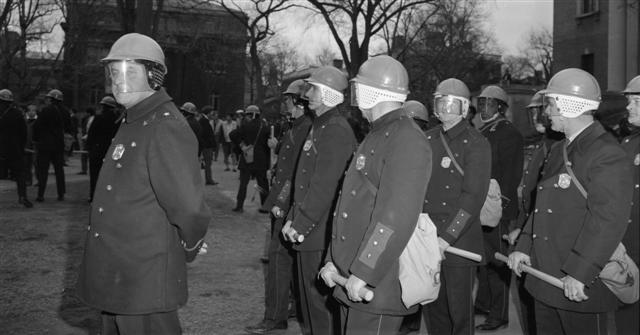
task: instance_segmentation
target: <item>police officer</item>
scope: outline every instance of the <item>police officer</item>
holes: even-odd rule
[[[109,149],[99,177],[87,229],[84,257],[79,271],[78,292],[80,299],[88,305],[102,311],[102,334],[181,334],[177,310],[187,302],[186,262],[193,261],[201,246],[211,215],[205,201],[197,154],[197,139],[161,85],[167,72],[162,49],[154,40],[144,35],[132,33],[121,36],[113,45],[107,57],[103,59],[115,99],[126,108],[126,115]]]
[[[444,250],[449,245],[476,253],[483,254],[482,232],[479,215],[487,194],[491,170],[491,150],[487,139],[466,121],[469,104],[470,93],[466,85],[458,79],[452,78],[441,81],[434,94],[434,103],[435,113],[442,124],[425,132],[433,151],[432,177],[424,202],[423,211],[429,214],[437,228],[441,246]],[[455,255],[447,254],[441,265],[440,281],[441,281],[440,293],[435,301],[422,307],[429,334],[472,334],[474,330],[474,322],[472,296],[472,288],[478,263]]]
[[[214,156],[214,152],[217,146],[217,143],[212,120],[210,119],[209,114],[214,115],[213,108],[210,106],[205,106],[200,111],[200,116],[198,122],[201,129],[201,151],[203,162],[203,167],[205,174],[205,185],[214,185],[218,184],[212,177],[211,166]]]
[[[479,286],[476,307],[488,314],[484,323],[475,327],[481,331],[492,331],[504,327],[508,324],[509,286],[511,273],[505,264],[494,259],[494,253],[498,251],[504,254],[508,253],[508,243],[501,237],[514,229],[518,211],[517,190],[522,175],[524,139],[515,126],[504,117],[508,107],[508,96],[502,88],[491,84],[483,90],[477,100],[478,110],[483,124],[480,129],[481,133],[488,139],[491,147],[491,178],[498,182],[502,195],[502,217],[496,227],[483,226],[485,257],[489,262],[479,268]]]
[[[246,327],[247,331],[260,334],[274,330],[287,328],[288,310],[290,291],[293,275],[295,256],[290,244],[284,240],[281,231],[284,219],[288,214],[291,208],[293,200],[293,177],[300,152],[310,129],[312,121],[311,112],[308,108],[308,101],[304,96],[306,85],[303,79],[292,81],[283,94],[285,107],[293,120],[292,127],[284,135],[278,145],[278,157],[275,169],[275,175],[269,195],[262,207],[271,213],[273,227],[268,252],[268,265],[266,278],[265,301],[265,315],[263,320],[255,326]],[[274,146],[276,139],[269,138],[270,146]]]
[[[6,166],[15,180],[18,194],[18,202],[27,208],[31,208],[34,205],[27,199],[26,190],[26,174],[24,161],[25,147],[27,140],[27,129],[26,122],[20,110],[15,107],[13,95],[11,91],[3,88],[0,92],[0,165],[6,164]]]
[[[424,132],[429,128],[429,117],[427,108],[421,102],[414,100],[408,100],[403,104],[403,108],[408,116],[412,118]]]
[[[636,264],[640,264],[640,179],[640,75],[630,81],[623,92],[628,101],[627,109],[629,114],[628,119],[629,123],[632,127],[631,134],[622,140],[621,144],[627,154],[627,161],[632,163],[633,179],[633,193],[631,213],[628,222],[627,230],[623,238],[623,242],[627,250],[627,254],[631,257]],[[616,327],[618,334],[636,334],[640,333],[639,318],[640,312],[639,308],[640,302],[622,306],[616,313]]]
[[[112,140],[116,133],[120,125],[119,118],[119,114],[117,110],[118,106],[114,98],[110,96],[105,96],[100,100],[101,111],[93,120],[87,134],[87,147],[89,154],[89,163],[90,191],[89,202],[92,201],[100,170]]]
[[[520,236],[514,252],[510,254],[508,264],[519,276],[523,262],[562,280],[564,289],[559,289],[532,276],[526,276],[525,286],[535,299],[535,311],[536,329],[539,334],[607,334],[607,313],[615,310],[618,304],[616,296],[603,284],[598,275],[613,253],[622,238],[627,225],[632,193],[629,183],[632,179],[631,168],[624,150],[593,116],[600,103],[600,88],[595,78],[583,70],[571,68],[560,71],[551,78],[545,91],[546,112],[551,120],[551,129],[565,133],[567,140],[556,143],[551,149],[544,173],[538,185],[534,213],[528,220]]]
[[[399,258],[415,228],[431,174],[431,149],[423,133],[402,107],[408,93],[408,74],[400,62],[388,56],[379,56],[367,60],[360,68],[358,74],[352,81],[352,98],[371,125],[370,131],[359,147],[346,173],[340,197],[337,203],[327,261],[320,273],[327,286],[336,286],[328,274],[335,271],[347,279],[345,287],[334,287],[333,295],[340,303],[341,314],[340,318],[345,334],[393,334],[398,332],[404,316],[415,312],[418,307],[406,308],[403,302],[399,282]],[[365,304],[357,292],[365,286],[375,289],[375,299]]]
[[[199,122],[198,117],[198,112],[196,107],[193,103],[189,102],[185,102],[179,109],[182,113],[197,139],[198,141],[198,158],[202,151],[202,129]]]
[[[238,168],[240,171],[240,181],[236,201],[236,206],[232,211],[239,212],[243,212],[243,206],[246,196],[246,192],[249,181],[252,176],[255,178],[259,189],[260,201],[262,205],[269,193],[269,187],[266,173],[270,166],[270,150],[267,143],[269,138],[270,130],[265,121],[260,118],[260,109],[255,105],[251,105],[246,108],[246,120],[242,122],[235,134],[230,135],[237,147],[241,149]]]
[[[293,207],[288,213],[286,223],[282,229],[283,236],[290,242],[298,242],[298,235],[305,236],[304,242],[292,245],[297,253],[298,283],[300,290],[302,322],[303,334],[331,334],[334,329],[334,311],[328,307],[328,288],[317,281],[318,271],[322,266],[329,240],[330,230],[330,216],[342,177],[356,146],[356,140],[352,129],[345,118],[336,107],[344,100],[343,92],[348,86],[346,75],[335,67],[326,66],[317,69],[306,81],[310,86],[305,95],[309,100],[309,107],[315,114],[311,129],[304,142],[294,177]]]

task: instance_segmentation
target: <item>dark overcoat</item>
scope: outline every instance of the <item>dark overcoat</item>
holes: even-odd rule
[[[196,247],[204,237],[211,215],[204,198],[203,185],[197,154],[197,140],[184,118],[178,111],[165,91],[162,89],[129,109],[110,147],[101,170],[91,208],[83,260],[79,270],[78,293],[81,300],[94,308],[116,314],[144,314],[173,311],[187,302],[187,282],[186,263],[187,257],[193,257]],[[193,251],[187,252],[181,242]]]
[[[239,169],[258,170],[267,171],[270,166],[270,149],[267,144],[270,134],[269,126],[259,117],[242,123],[242,124],[237,130],[235,134],[230,136],[236,145],[241,149],[241,145],[254,145],[254,154],[252,163],[247,163],[242,152],[239,152]]]
[[[632,205],[627,230],[624,236],[623,241],[629,255],[637,264],[640,264],[640,178],[640,128],[636,128],[634,133],[622,140],[621,144],[627,154],[627,161],[632,168],[633,179],[631,183],[633,188]]]

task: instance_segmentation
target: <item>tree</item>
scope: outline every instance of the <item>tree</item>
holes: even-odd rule
[[[381,32],[391,21],[396,19],[405,11],[415,7],[433,2],[435,0],[329,0],[325,1],[317,0],[308,0],[309,8],[322,16],[338,46],[348,72],[350,76],[355,76],[361,64],[369,58],[369,50],[371,39]],[[341,36],[344,32],[347,36],[346,40]],[[342,27],[346,27],[343,31]]]
[[[284,0],[247,0],[243,1],[231,0],[211,0],[211,2],[220,5],[246,28],[249,34],[248,38],[251,67],[250,75],[251,83],[251,99],[255,104],[262,105],[265,95],[265,87],[263,81],[262,64],[259,51],[261,43],[268,37],[274,34],[272,28],[271,15],[278,12],[291,8],[296,5],[290,1]],[[254,96],[254,86],[257,91]]]
[[[522,52],[525,57],[530,60],[535,70],[541,70],[545,81],[549,80],[552,76],[553,48],[553,37],[551,32],[546,28],[540,28],[538,29],[534,29],[529,32],[527,40],[527,44]]]

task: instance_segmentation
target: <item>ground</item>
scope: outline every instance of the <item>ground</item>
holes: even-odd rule
[[[77,270],[82,255],[90,205],[88,201],[88,176],[78,175],[79,161],[73,158],[66,170],[68,192],[64,202],[56,202],[55,179],[50,176],[44,203],[36,203],[33,209],[26,209],[17,204],[14,184],[4,180],[0,181],[0,298],[0,330],[3,335],[56,334],[64,335],[99,334],[100,321],[98,312],[83,305],[74,295]],[[215,186],[206,186],[206,198],[214,216],[205,239],[209,245],[208,253],[197,258],[189,267],[189,302],[179,313],[185,335],[226,334],[245,334],[244,327],[258,322],[264,313],[264,270],[259,258],[264,254],[265,238],[268,227],[268,216],[257,213],[258,199],[251,182],[244,214],[232,213],[239,174],[224,171],[221,162],[214,165],[214,178],[222,183]],[[509,328],[493,334],[520,334],[519,327],[512,304],[512,318]],[[288,335],[300,334],[297,322],[290,320]],[[28,193],[31,199],[35,199],[36,189],[29,186]]]

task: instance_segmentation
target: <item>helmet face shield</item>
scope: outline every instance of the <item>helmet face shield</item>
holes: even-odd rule
[[[400,102],[404,102],[406,99],[406,94],[397,93],[377,88],[360,83],[355,80],[350,82],[351,96],[351,105],[358,107],[361,109],[370,109],[377,105],[378,103],[387,101]]]
[[[123,93],[131,93],[152,91],[151,87],[149,86],[148,75],[146,68],[143,64],[130,60],[122,60],[120,61],[111,61],[105,65],[106,76],[108,81],[108,85],[110,85],[114,94]]]
[[[462,115],[464,111],[463,104],[462,100],[458,98],[452,96],[446,95],[439,95],[434,98],[434,107],[435,113],[439,115],[443,114]]]

